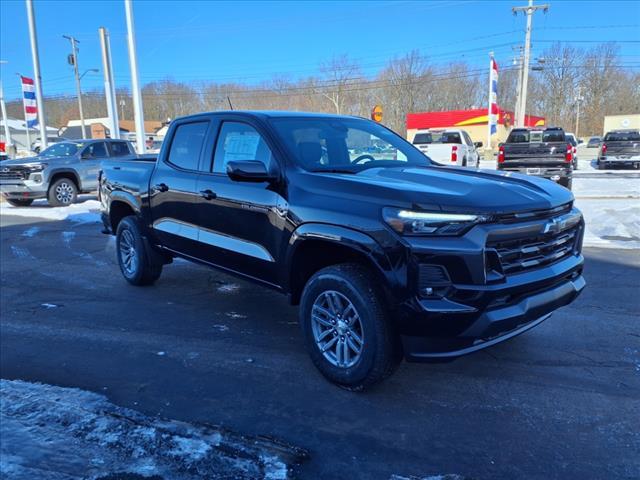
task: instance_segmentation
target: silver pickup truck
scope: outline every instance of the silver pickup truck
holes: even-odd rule
[[[76,140],[57,143],[44,150],[37,157],[0,161],[0,191],[9,204],[16,206],[29,206],[35,199],[46,198],[51,206],[68,206],[74,202],[78,194],[97,190],[99,173],[102,162],[105,158],[135,156],[135,152],[130,142],[122,140],[104,139]]]

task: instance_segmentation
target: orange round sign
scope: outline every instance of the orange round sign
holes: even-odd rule
[[[375,105],[371,113],[371,119],[375,121],[376,122],[381,122],[383,117],[383,113],[382,106],[380,105]]]

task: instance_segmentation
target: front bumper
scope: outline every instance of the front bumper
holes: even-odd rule
[[[0,181],[0,192],[5,198],[14,199],[32,199],[45,198],[47,195],[47,191],[45,183],[43,181],[42,175],[31,175],[36,179],[16,180],[4,180]]]
[[[524,222],[478,225],[462,237],[443,239],[416,238],[409,240],[411,259],[408,270],[410,279],[415,279],[408,289],[413,293],[396,308],[396,323],[404,345],[405,357],[410,361],[436,361],[450,359],[482,349],[513,337],[539,324],[554,311],[571,303],[586,286],[582,273],[584,261],[581,251],[584,224],[580,216],[578,223],[562,225],[565,219],[575,219],[579,212],[574,209],[563,214]],[[549,231],[554,225],[559,228],[554,232]]]
[[[552,312],[573,302],[585,287],[586,283],[582,275],[578,273],[566,277],[567,279],[551,288],[532,294],[505,306],[488,310],[483,313],[456,337],[431,337],[402,335],[405,356],[408,361],[433,361],[453,359],[491,346],[514,337],[538,325],[551,316]]]

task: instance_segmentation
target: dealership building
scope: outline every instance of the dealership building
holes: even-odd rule
[[[488,130],[488,117],[486,108],[476,109],[432,112],[412,113],[407,114],[407,139],[412,142],[415,134],[422,130],[431,129],[437,129],[458,128],[466,130],[474,142],[482,142],[486,145]],[[497,132],[492,137],[492,148],[496,147],[499,142],[504,142],[509,132],[513,127],[514,114],[510,111],[499,109]],[[544,126],[545,122],[544,117],[525,115],[525,126]]]

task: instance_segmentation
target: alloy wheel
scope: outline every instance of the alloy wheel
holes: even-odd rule
[[[322,293],[316,298],[311,311],[311,322],[314,339],[324,358],[334,366],[341,368],[348,368],[353,366],[360,360],[364,346],[363,328],[360,316],[352,302],[344,295],[337,291],[329,290]]]

